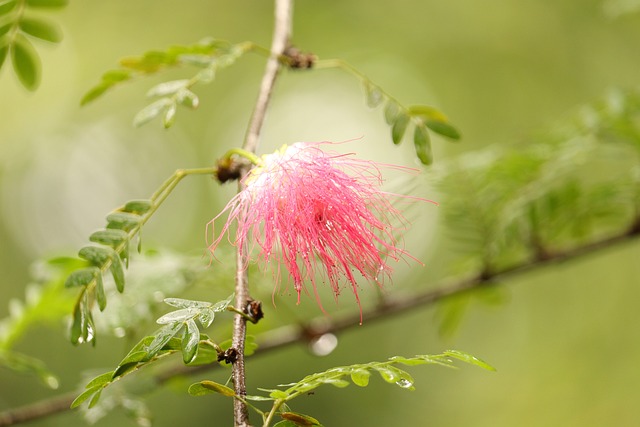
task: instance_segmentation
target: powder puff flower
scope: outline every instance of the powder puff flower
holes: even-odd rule
[[[245,188],[230,201],[222,212],[210,222],[209,226],[224,213],[228,211],[228,218],[218,237],[208,246],[212,254],[233,222],[237,222],[236,239],[232,242],[238,246],[247,243],[257,254],[257,260],[277,264],[276,276],[280,276],[280,265],[284,265],[298,294],[298,303],[305,283],[310,283],[319,302],[316,285],[319,279],[330,284],[336,299],[345,283],[350,287],[359,306],[357,275],[377,284],[392,272],[387,259],[399,260],[408,254],[398,246],[394,236],[397,230],[391,223],[406,223],[398,210],[393,207],[390,200],[398,196],[381,191],[382,178],[378,166],[373,162],[355,159],[352,154],[346,155],[325,152],[319,146],[329,143],[296,143],[284,147],[272,154],[263,156],[245,178]]]

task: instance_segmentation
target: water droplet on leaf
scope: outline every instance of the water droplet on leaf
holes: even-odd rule
[[[413,383],[410,381],[406,379],[401,379],[395,383],[402,388],[408,389],[413,388]]]

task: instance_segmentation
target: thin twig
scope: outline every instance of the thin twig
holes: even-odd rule
[[[484,286],[502,286],[506,279],[527,273],[539,269],[586,256],[640,238],[640,227],[624,233],[567,251],[555,253],[546,258],[528,261],[503,271],[488,278],[476,277],[438,286],[433,289],[399,298],[385,300],[385,304],[364,311],[363,314],[367,325],[378,320],[382,320],[394,315],[403,314],[415,309],[423,308],[448,298],[462,294]],[[296,326],[292,325],[284,326],[262,334],[258,341],[258,346],[255,355],[259,355],[307,340],[312,336],[317,336],[327,333],[335,333],[358,326],[360,322],[360,315],[356,314],[339,319],[331,320],[324,316],[311,321],[307,326],[301,325]],[[65,394],[56,397],[0,413],[0,427],[6,427],[43,418],[69,409],[76,394]],[[161,385],[179,376],[195,375],[215,368],[219,365],[205,365],[197,367],[178,365],[167,369],[154,377],[156,384]]]
[[[280,67],[279,57],[283,54],[288,44],[291,33],[292,7],[292,0],[275,0],[275,23],[270,56],[267,62],[259,93],[247,131],[243,147],[247,152],[256,153],[265,117]],[[244,345],[246,337],[246,317],[238,314],[234,317],[232,345],[237,352],[237,357],[233,364],[232,373],[235,395],[242,397],[246,395],[244,352]],[[250,297],[246,267],[248,254],[246,245],[238,245],[236,255],[236,283],[235,287],[236,301],[236,307],[243,309],[247,306]],[[250,425],[247,404],[241,399],[234,399],[234,413],[235,427],[245,427]],[[245,186],[241,178],[238,190],[242,191]],[[242,177],[248,172],[246,170],[241,173]]]

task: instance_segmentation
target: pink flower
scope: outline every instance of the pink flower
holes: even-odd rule
[[[263,157],[245,178],[245,188],[230,201],[222,212],[211,221],[210,225],[228,210],[228,218],[220,234],[208,247],[212,254],[233,222],[237,220],[236,246],[249,242],[249,247],[258,250],[257,260],[277,265],[276,276],[280,275],[280,264],[285,266],[298,294],[298,303],[305,282],[310,282],[319,303],[316,285],[319,278],[330,285],[337,299],[344,283],[350,286],[360,307],[356,274],[380,286],[385,276],[389,277],[392,271],[387,262],[389,258],[397,261],[407,254],[398,244],[394,235],[397,231],[392,222],[404,225],[406,221],[390,201],[393,197],[402,197],[381,191],[382,177],[378,166],[373,162],[356,159],[352,156],[325,152],[319,146],[329,143],[295,143]]]

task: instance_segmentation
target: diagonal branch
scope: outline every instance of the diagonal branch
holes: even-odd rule
[[[489,277],[483,276],[470,278],[451,283],[445,283],[426,291],[399,298],[386,300],[383,305],[363,311],[367,324],[412,310],[426,307],[449,298],[485,286],[502,286],[506,279],[529,273],[538,269],[555,265],[598,253],[609,248],[618,246],[627,242],[637,242],[640,238],[640,227],[635,227],[624,233],[570,250],[556,253],[547,257],[526,262],[502,271]],[[316,337],[328,333],[336,333],[360,325],[360,314],[338,319],[332,320],[322,317],[311,321],[308,325],[286,326],[264,333],[258,341],[258,348],[255,355],[259,355]],[[69,409],[76,393],[66,394],[0,413],[0,427],[6,427],[43,418]],[[198,367],[180,365],[169,368],[155,376],[156,384],[161,385],[178,376],[195,375],[216,368],[218,365],[206,365]]]

